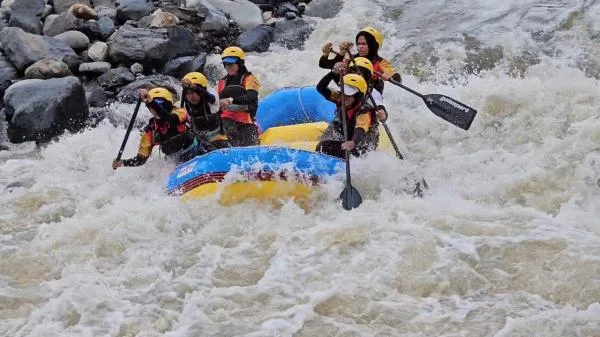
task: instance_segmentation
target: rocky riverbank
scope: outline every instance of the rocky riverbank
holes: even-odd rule
[[[14,143],[28,141],[45,142],[66,131],[76,132],[102,119],[112,101],[133,102],[135,90],[140,87],[165,86],[177,94],[181,76],[190,71],[203,71],[208,54],[217,53],[229,45],[238,45],[248,52],[265,52],[273,42],[294,50],[301,47],[315,27],[309,16],[332,17],[341,6],[340,2],[327,0],[169,0],[153,1],[143,0],[1,0],[0,5],[0,84],[2,121],[7,123],[5,138]]]

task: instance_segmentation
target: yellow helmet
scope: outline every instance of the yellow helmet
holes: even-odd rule
[[[189,87],[190,84],[195,85],[197,85],[206,88],[208,84],[208,80],[207,79],[202,73],[198,72],[190,72],[183,77],[182,81],[185,86],[186,83]]]
[[[221,57],[224,63],[234,63],[238,60],[236,59],[244,60],[245,58],[245,54],[243,50],[239,47],[234,46],[228,47],[222,52]]]
[[[364,57],[358,57],[353,59],[353,62],[356,66],[361,67],[368,69],[371,76],[373,75],[373,72],[374,70],[372,62],[368,59]]]
[[[348,74],[343,77],[344,89],[344,94],[350,96],[355,94],[359,92],[365,95],[367,90],[367,84],[365,80],[361,75],[357,74]]]
[[[374,28],[370,27],[367,27],[363,29],[358,33],[364,32],[370,35],[374,38],[378,45],[378,48],[381,48],[383,43],[383,37],[381,33],[379,31]]]
[[[154,88],[149,91],[149,95],[152,100],[159,98],[161,98],[173,104],[173,97],[170,91],[164,88]]]

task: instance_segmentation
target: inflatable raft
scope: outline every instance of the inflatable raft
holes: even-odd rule
[[[193,159],[176,167],[169,176],[167,186],[169,194],[193,198],[198,198],[217,194],[220,203],[226,205],[238,203],[250,198],[268,200],[292,197],[296,199],[306,198],[313,190],[315,186],[325,182],[327,178],[344,169],[344,161],[339,158],[315,152],[316,145],[335,114],[335,105],[325,99],[311,86],[278,89],[260,101],[256,119],[260,132],[260,146],[220,149]],[[389,140],[381,129],[379,150],[391,151]]]

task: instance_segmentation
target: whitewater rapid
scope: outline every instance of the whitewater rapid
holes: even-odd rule
[[[185,203],[162,192],[170,167],[156,152],[144,167],[112,170],[110,164],[117,152],[134,105],[114,105],[111,118],[79,134],[67,134],[39,149],[33,144],[10,144],[10,151],[0,151],[0,336],[253,336],[391,336],[600,337],[600,139],[598,61],[600,54],[600,4],[596,1],[385,1],[345,0],[341,12],[332,19],[312,18],[317,24],[303,52],[272,46],[268,53],[247,55],[247,64],[262,82],[261,96],[282,86],[313,85],[326,73],[316,65],[323,42],[353,38],[359,29],[372,24],[386,36],[381,54],[399,65],[405,84],[419,92],[445,94],[479,110],[470,131],[461,130],[430,113],[421,99],[388,83],[384,94],[390,108],[390,125],[406,161],[378,153],[352,163],[353,181],[365,200],[357,210],[345,212],[336,200],[343,186],[342,176],[323,187],[306,206],[285,200],[276,205],[248,203],[224,208],[210,199]],[[414,199],[401,189],[403,177],[416,174],[425,177],[430,187],[423,199]],[[133,134],[123,157],[135,155],[138,139]],[[138,119],[150,117],[143,108]],[[218,57],[208,61],[218,65]]]

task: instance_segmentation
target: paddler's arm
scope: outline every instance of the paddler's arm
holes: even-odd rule
[[[132,158],[113,162],[113,169],[123,166],[128,167],[133,167],[140,166],[145,164],[151,154],[153,145],[151,137],[152,137],[151,132],[144,132],[141,137],[137,155]]]
[[[391,78],[392,79],[396,81],[401,83],[403,81],[402,80],[401,76],[389,61],[383,58],[380,62],[380,66],[382,73],[382,78],[387,81]]]
[[[256,113],[258,106],[258,92],[260,89],[260,84],[257,79],[252,73],[246,77],[244,87],[246,90],[246,95],[242,95],[234,98],[232,104],[243,105],[247,105],[249,109],[249,113],[254,116]]]
[[[367,132],[371,124],[371,114],[368,112],[358,114],[356,117],[356,121],[355,128],[352,140],[357,145],[363,139]]]
[[[319,93],[328,100],[338,104],[339,98],[339,93],[335,92],[328,88],[329,83],[333,80],[340,76],[336,72],[331,71],[322,78],[317,85],[316,88]]]

